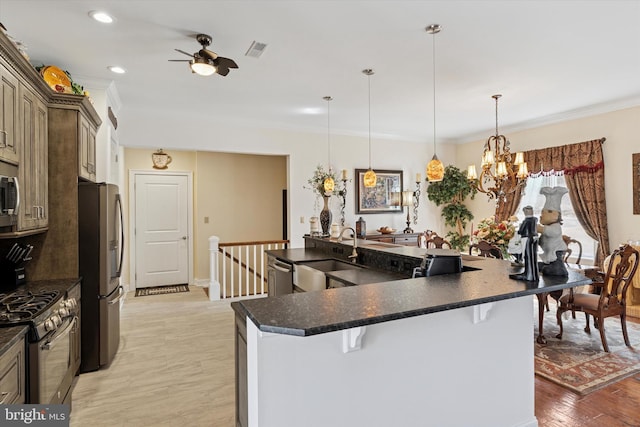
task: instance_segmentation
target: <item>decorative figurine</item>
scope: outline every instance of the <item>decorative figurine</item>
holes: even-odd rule
[[[523,211],[525,218],[518,229],[518,234],[521,238],[521,246],[523,254],[525,267],[524,272],[516,274],[510,274],[509,276],[511,279],[535,282],[539,281],[539,274],[537,260],[538,241],[537,222],[537,218],[533,216],[533,208],[530,206],[524,206]]]
[[[508,247],[507,252],[514,257],[514,261],[510,264],[515,267],[521,267],[524,265],[523,260],[523,254],[522,237],[517,233],[508,241]]]
[[[542,261],[539,266],[539,270],[543,275],[556,276],[567,276],[568,272],[562,258],[567,249],[566,244],[562,238],[561,198],[569,191],[564,187],[542,187],[539,193],[544,195],[546,200],[540,215],[540,223],[537,227],[538,232],[541,233],[539,243],[543,251],[540,257]]]

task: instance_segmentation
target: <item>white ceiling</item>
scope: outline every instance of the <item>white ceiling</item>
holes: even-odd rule
[[[0,0],[0,19],[10,35],[26,44],[33,64],[53,64],[71,72],[76,82],[114,80],[123,105],[120,115],[135,123],[135,111],[178,109],[206,120],[207,129],[219,122],[274,128],[326,132],[326,94],[335,97],[331,104],[331,132],[366,136],[368,131],[367,77],[360,71],[372,67],[376,73],[371,78],[371,130],[374,135],[433,142],[432,35],[426,34],[425,27],[436,22],[444,28],[436,37],[436,120],[438,142],[484,139],[496,130],[493,94],[502,93],[499,114],[501,133],[544,123],[640,105],[640,0],[500,1],[288,1]],[[186,63],[171,63],[167,59],[188,59],[173,48],[194,52],[200,48],[193,35],[204,32],[214,37],[210,48],[222,56],[233,58],[240,66],[226,77],[192,75]],[[100,24],[87,17],[90,10],[105,10],[116,18],[114,25]],[[259,60],[244,55],[253,40],[269,44]],[[117,64],[127,69],[126,75],[115,75],[106,68]]]

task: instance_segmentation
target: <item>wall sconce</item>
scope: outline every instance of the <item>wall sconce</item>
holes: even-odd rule
[[[338,196],[341,198],[340,205],[341,226],[345,227],[345,212],[347,189],[346,183],[351,180],[348,178],[347,169],[342,169],[342,175],[341,179],[342,183],[342,189],[338,191]]]
[[[413,221],[414,225],[417,225],[418,217],[418,209],[420,200],[421,188],[421,174],[417,172],[416,177],[416,189],[413,195],[414,217]]]

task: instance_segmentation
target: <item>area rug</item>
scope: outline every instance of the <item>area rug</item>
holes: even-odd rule
[[[189,288],[188,285],[171,285],[167,286],[163,286],[143,288],[136,289],[135,295],[136,297],[141,296],[155,295],[166,294],[170,294],[182,292],[189,292]]]
[[[556,306],[550,302],[550,312],[545,312],[544,327],[544,334],[548,342],[543,345],[535,343],[535,374],[571,390],[579,395],[585,395],[620,380],[640,372],[640,325],[626,321],[631,347],[625,346],[619,317],[605,318],[605,332],[610,352],[604,352],[598,330],[593,325],[593,320],[591,316],[591,334],[584,332],[585,322],[584,313],[576,313],[576,320],[570,314],[563,318],[564,331],[562,340],[555,338],[559,331],[555,316]],[[536,305],[535,314],[534,342],[538,332],[537,309]]]

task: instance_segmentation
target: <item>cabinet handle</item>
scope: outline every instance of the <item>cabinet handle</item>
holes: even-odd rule
[[[4,404],[7,402],[5,402],[10,395],[10,393],[8,392],[2,392],[0,396],[3,398],[0,400],[0,404]]]
[[[7,146],[7,132],[4,130],[0,130],[0,148],[6,148]]]

